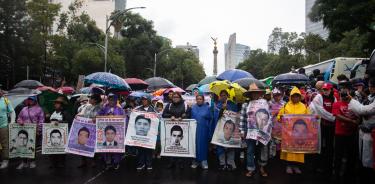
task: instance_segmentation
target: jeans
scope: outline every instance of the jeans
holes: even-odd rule
[[[247,148],[247,170],[249,171],[253,171],[256,169],[255,160],[259,161],[258,162],[258,165],[262,167],[266,166],[268,161],[268,145],[264,145],[260,143],[257,144],[257,141],[249,139],[246,140]]]
[[[335,138],[335,152],[334,157],[335,155],[334,162],[334,167],[335,175],[340,178],[340,171],[344,170],[342,171],[345,171],[343,173],[344,177],[348,177],[350,174],[354,174],[356,162],[357,154],[357,136],[353,135],[346,136],[336,135]],[[344,158],[346,158],[346,163],[344,169],[345,170],[342,169],[343,163],[342,165],[343,159]],[[345,180],[349,179],[351,178],[347,178]]]
[[[0,142],[2,149],[0,151],[1,155],[1,159],[6,160],[10,159],[9,158],[9,134],[8,127],[3,127],[5,128],[0,128]]]
[[[235,162],[234,158],[235,160],[235,149],[227,148],[222,148],[225,150],[220,154],[219,155],[219,159],[220,165],[230,165],[234,168],[236,168]]]
[[[120,163],[122,155],[122,153],[105,153],[104,156],[104,160],[106,164],[112,164],[116,165]]]
[[[319,157],[319,164],[320,168],[326,171],[332,171],[333,167],[334,146],[335,127],[333,126],[322,124],[321,127],[321,134],[322,142],[321,153]]]
[[[152,158],[153,150],[151,149],[139,147],[136,149],[138,150],[137,155],[137,164],[139,167],[145,165],[148,167],[151,167],[152,165]]]

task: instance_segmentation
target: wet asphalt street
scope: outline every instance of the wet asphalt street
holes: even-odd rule
[[[63,184],[67,183],[72,184],[83,184],[87,183],[98,184],[104,184],[108,183],[121,184],[125,183],[134,184],[156,184],[163,183],[170,184],[174,183],[183,184],[235,184],[239,183],[274,184],[311,184],[320,183],[318,184],[332,183],[330,180],[318,175],[306,166],[302,175],[286,175],[284,163],[278,159],[272,159],[267,167],[269,177],[263,178],[257,175],[252,178],[247,178],[244,176],[245,172],[243,163],[238,170],[232,172],[216,170],[216,162],[213,155],[209,157],[212,158],[209,162],[210,169],[206,171],[199,169],[191,169],[189,166],[184,169],[166,169],[167,161],[163,159],[155,159],[153,171],[149,172],[145,171],[137,172],[135,168],[136,166],[134,157],[127,157],[121,162],[121,166],[119,170],[115,170],[111,169],[107,170],[99,165],[94,168],[89,168],[81,169],[76,167],[80,164],[80,156],[68,155],[65,168],[57,169],[51,169],[48,157],[44,155],[38,155],[37,164],[37,169],[31,169],[15,170],[19,160],[12,160],[9,168],[4,170],[0,170],[0,184]],[[361,183],[371,183],[368,179]]]

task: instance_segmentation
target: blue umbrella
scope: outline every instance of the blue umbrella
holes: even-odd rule
[[[210,84],[207,84],[203,85],[199,87],[198,86],[198,90],[202,93],[209,93],[210,92],[209,85]]]
[[[217,77],[218,80],[227,80],[232,82],[239,79],[244,78],[255,78],[250,73],[243,70],[237,69],[230,69],[232,70],[227,70],[222,73],[219,75]]]
[[[106,87],[116,89],[124,90],[128,91],[132,89],[130,87],[125,81],[125,80],[120,77],[116,75],[111,73],[101,72],[96,72],[85,77],[85,83],[91,83],[100,84]]]
[[[80,93],[85,94],[89,94],[91,90],[91,87],[83,87],[85,88],[81,88],[80,91],[79,89]]]
[[[134,91],[136,92],[132,92],[131,95],[130,93],[128,97],[131,98],[136,98],[134,99],[139,98],[140,98],[144,96],[145,96],[149,99],[151,99],[152,95],[151,95],[148,93],[143,92],[139,91]]]

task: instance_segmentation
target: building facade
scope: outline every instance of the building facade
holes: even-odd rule
[[[249,57],[250,53],[250,47],[246,45],[236,43],[236,33],[231,34],[228,41],[229,42],[224,44],[225,64],[225,70],[233,69],[236,68],[237,65]]]
[[[320,35],[323,39],[327,39],[329,35],[329,31],[328,30],[324,28],[323,23],[322,21],[316,22],[312,22],[308,16],[309,12],[310,13],[313,6],[316,0],[306,0],[305,3],[305,31],[307,34],[311,33]]]
[[[176,48],[183,49],[187,51],[193,52],[195,56],[199,59],[199,48],[197,46],[191,45],[189,42],[185,45],[176,45]]]

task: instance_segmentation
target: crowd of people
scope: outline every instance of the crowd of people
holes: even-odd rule
[[[153,99],[148,95],[144,95],[138,100],[122,98],[118,94],[111,92],[103,94],[92,91],[88,97],[82,97],[78,99],[79,105],[75,114],[68,113],[66,106],[67,102],[65,98],[57,98],[54,102],[54,112],[50,114],[45,113],[39,105],[37,96],[30,96],[24,102],[25,106],[17,115],[11,104],[2,91],[0,91],[0,140],[1,164],[0,169],[6,169],[9,164],[9,123],[27,124],[32,123],[37,125],[36,140],[37,144],[41,144],[42,123],[59,123],[64,122],[70,124],[75,116],[95,119],[96,116],[109,115],[128,116],[132,111],[155,112],[161,118],[171,118],[172,120],[195,119],[197,123],[196,136],[196,157],[191,159],[176,157],[168,157],[168,168],[183,168],[189,165],[194,169],[200,167],[205,170],[209,168],[209,155],[211,151],[217,155],[218,169],[229,171],[238,169],[240,164],[236,161],[236,157],[245,158],[246,177],[253,177],[257,170],[262,177],[268,177],[266,166],[270,158],[285,160],[285,173],[290,174],[302,174],[305,161],[311,161],[315,171],[335,180],[353,181],[359,168],[375,168],[373,157],[373,146],[372,142],[375,132],[375,79],[350,80],[344,75],[340,75],[337,84],[321,81],[314,81],[310,84],[294,86],[275,86],[271,89],[264,89],[253,83],[245,94],[247,101],[240,104],[230,100],[230,93],[226,90],[222,90],[219,95],[212,94],[210,102],[206,102],[206,96],[196,89],[190,94],[195,96],[196,102],[191,106],[185,102],[181,93],[171,91],[161,99]],[[285,152],[277,148],[281,140],[272,139],[265,145],[256,140],[248,138],[249,127],[247,127],[250,115],[261,119],[263,115],[276,117],[276,121],[281,121],[282,117],[289,114],[313,114],[321,119],[320,135],[321,139],[321,150],[320,154],[307,155],[303,153]],[[225,110],[237,112],[240,118],[239,127],[244,147],[240,149],[224,147],[210,144],[217,123]],[[160,136],[155,150],[141,147],[130,147],[126,149],[126,155],[136,156],[137,162],[137,170],[153,170],[153,159],[160,158]],[[99,159],[107,167],[119,168],[121,160],[126,157],[121,153],[96,154],[94,158],[83,157],[78,168],[95,167]],[[55,168],[64,167],[66,162],[65,155],[50,155],[51,167]],[[16,169],[37,167],[37,159],[21,159]],[[253,115],[248,112],[255,104],[267,104],[268,108],[262,113]],[[172,130],[172,136],[176,142],[184,136],[182,131]],[[228,124],[223,131],[233,131],[234,127]],[[142,121],[137,121],[139,128],[139,135],[143,129]],[[303,129],[296,128],[297,133],[304,134]],[[38,154],[35,158],[42,157]]]

